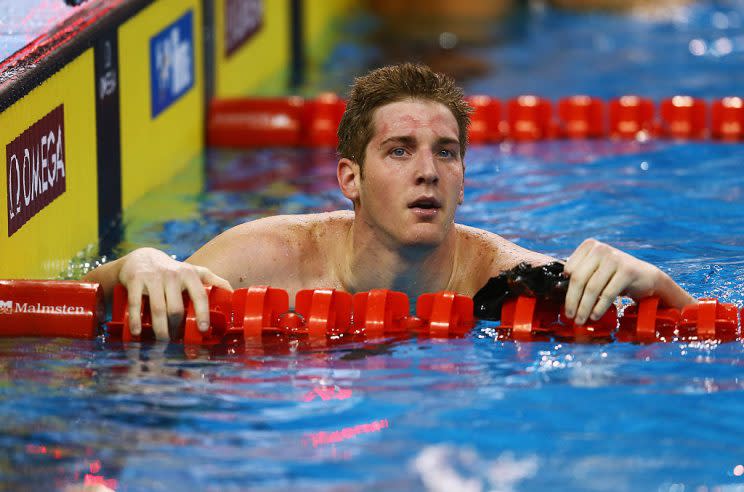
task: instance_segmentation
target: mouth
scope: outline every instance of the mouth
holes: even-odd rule
[[[437,210],[441,208],[441,202],[433,197],[420,197],[408,204],[408,209],[412,209],[433,210],[431,211]]]
[[[441,202],[434,197],[426,196],[422,196],[407,205],[409,209],[418,220],[426,222],[432,222],[439,216],[439,212],[442,206]]]

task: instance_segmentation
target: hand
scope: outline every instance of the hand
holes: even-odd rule
[[[141,307],[143,294],[148,296],[152,318],[153,329],[158,340],[169,340],[169,327],[178,327],[183,319],[184,311],[182,292],[186,290],[193,303],[199,330],[206,331],[210,323],[208,299],[203,284],[208,284],[227,289],[232,290],[229,283],[206,268],[174,260],[163,252],[152,248],[141,248],[125,256],[117,279],[128,289],[128,307],[131,333],[138,336],[141,332]]]
[[[569,285],[565,300],[565,309],[566,315],[580,325],[584,324],[588,319],[597,320],[602,316],[619,295],[627,295],[635,299],[655,295],[664,275],[657,267],[642,261],[609,245],[593,239],[586,239],[571,255],[564,268],[564,272],[570,276]]]

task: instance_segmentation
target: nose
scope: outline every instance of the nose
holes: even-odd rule
[[[438,183],[439,179],[438,172],[434,158],[430,153],[422,153],[417,160],[415,171],[415,181],[417,185],[427,184],[428,185],[433,185]]]

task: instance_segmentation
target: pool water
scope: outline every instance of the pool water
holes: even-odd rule
[[[191,359],[177,344],[120,344],[102,337],[94,341],[22,339],[0,339],[0,490],[61,490],[70,483],[103,482],[118,490],[356,490],[507,491],[556,490],[607,491],[744,491],[744,388],[742,343],[582,344],[501,342],[494,339],[493,325],[483,323],[461,340],[393,340],[312,350],[203,351]],[[695,297],[710,296],[744,305],[744,176],[741,170],[744,145],[715,143],[582,141],[480,146],[467,151],[466,198],[456,220],[497,232],[523,246],[564,259],[585,237],[596,237],[662,267]],[[158,246],[181,259],[225,228],[269,214],[313,212],[349,207],[336,187],[334,152],[321,150],[264,149],[250,152],[209,151],[206,191],[192,194],[169,184],[137,205],[126,219],[129,226],[120,253],[144,244]],[[623,31],[642,32],[651,39],[669,40],[664,21],[598,17],[596,31],[620,38]],[[708,21],[717,13],[733,19],[738,2],[712,2],[699,5],[683,26],[687,41],[710,31]],[[187,209],[178,220],[141,220],[136,210],[153,210],[155,204]],[[577,18],[548,11],[539,14],[546,36]],[[494,87],[521,73],[530,80],[530,67],[505,64],[493,76]],[[524,45],[539,59],[555,48],[544,38]],[[728,92],[735,93],[743,65],[731,62]],[[689,72],[720,84],[718,66],[704,75],[693,63]],[[617,77],[635,66],[621,58],[614,73]],[[643,72],[664,85],[667,72]],[[650,83],[627,80],[627,92]]]

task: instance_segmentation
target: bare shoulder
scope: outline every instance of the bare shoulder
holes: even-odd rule
[[[350,211],[335,211],[325,213],[270,216],[241,224],[226,231],[218,237],[237,237],[261,235],[263,239],[282,238],[301,239],[305,237],[309,238],[321,228],[327,230],[332,227],[350,223],[355,215]]]
[[[527,262],[536,265],[548,263],[555,260],[549,256],[526,249],[508,240],[497,234],[478,228],[456,224],[458,236],[458,250],[457,259],[458,269],[464,277],[459,284],[464,285],[462,291],[468,291],[479,288],[490,278],[523,262]],[[469,284],[470,288],[464,287]]]
[[[218,275],[226,279],[235,287],[249,283],[270,283],[274,285],[281,279],[288,275],[301,276],[302,268],[324,263],[324,242],[332,242],[346,232],[353,219],[353,211],[338,211],[325,213],[296,215],[281,215],[264,218],[238,225],[217,236],[192,255],[188,262],[205,266]]]

